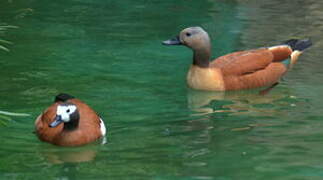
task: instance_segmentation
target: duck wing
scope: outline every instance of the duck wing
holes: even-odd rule
[[[223,79],[225,83],[225,89],[230,90],[247,89],[261,87],[265,86],[269,86],[278,82],[280,78],[289,68],[282,62],[288,58],[292,52],[288,46],[281,46],[276,48],[264,48],[252,50],[235,52],[218,58],[211,62],[211,67],[220,69],[222,71]]]
[[[267,49],[263,48],[261,49],[251,50],[245,51],[241,51],[233,53],[228,54],[220,57],[211,62],[211,67],[214,68],[218,68],[222,70],[223,76],[239,76],[256,72],[257,71],[265,69],[269,64],[273,62],[274,58],[274,56],[272,52]]]
[[[223,79],[225,83],[225,89],[228,90],[250,89],[252,88],[267,87],[272,85],[278,82],[281,77],[286,73],[288,69],[287,66],[282,63],[278,62],[275,62],[271,63],[263,69],[259,69],[252,73],[249,73],[241,75],[237,75],[223,76]]]

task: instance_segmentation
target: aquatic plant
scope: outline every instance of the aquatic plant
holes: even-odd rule
[[[18,28],[17,26],[8,25],[2,24],[0,24],[0,36],[4,34],[7,30],[7,29]],[[8,52],[10,50],[3,44],[12,44],[12,42],[5,40],[0,37],[0,49]]]
[[[12,120],[12,117],[25,117],[30,116],[30,114],[24,113],[17,113],[13,112],[3,111],[0,110],[0,127],[2,126],[6,126],[8,122]]]
[[[0,128],[1,126],[5,126],[8,124],[6,123],[12,120],[10,117],[6,116],[0,114]]]

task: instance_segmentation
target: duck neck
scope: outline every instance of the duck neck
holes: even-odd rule
[[[79,117],[79,113],[77,110],[76,112],[70,115],[70,119],[72,120],[68,121],[70,122],[64,123],[64,130],[70,131],[74,130],[78,127],[79,123],[80,115]]]
[[[208,68],[209,66],[209,61],[211,53],[211,49],[209,48],[201,48],[203,49],[194,50],[193,61],[193,65],[195,65],[202,68]]]

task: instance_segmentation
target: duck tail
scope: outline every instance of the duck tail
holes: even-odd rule
[[[61,102],[59,101],[64,102],[70,99],[72,99],[76,98],[68,94],[65,93],[61,93],[56,96],[55,97],[54,103],[55,102]]]
[[[310,47],[311,45],[312,47],[312,43],[310,39],[301,39],[303,40],[295,39],[291,39],[289,40],[284,42],[284,44],[290,46],[293,51],[301,51],[301,52]]]
[[[291,39],[285,42],[284,43],[284,44],[289,46],[292,50],[292,53],[290,55],[291,59],[290,63],[289,68],[292,68],[294,64],[296,64],[297,61],[299,56],[301,55],[303,51],[313,45],[310,39],[301,39],[303,40],[295,39]]]

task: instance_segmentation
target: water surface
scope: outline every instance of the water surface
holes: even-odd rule
[[[18,29],[9,29],[1,38],[11,41],[14,45],[6,45],[11,52],[0,51],[0,110],[13,112],[30,114],[27,118],[0,114],[0,179],[190,179],[211,179],[220,180],[245,179],[323,179],[322,151],[323,145],[322,117],[323,107],[321,98],[323,94],[322,75],[323,60],[321,62],[323,3],[314,0],[302,1],[264,1],[222,0],[210,1],[181,0],[177,1],[165,0],[114,1],[62,0],[3,0],[0,4],[0,22],[18,26]],[[186,47],[166,47],[161,45],[161,41],[174,36],[182,29],[188,26],[201,26],[208,31],[212,39],[213,57],[238,50],[275,45],[291,38],[311,37],[315,45],[301,56],[298,63],[270,93],[264,96],[259,95],[257,91],[248,91],[223,93],[194,91],[186,87],[185,77],[193,55]],[[69,93],[87,102],[102,116],[108,127],[108,144],[102,146],[95,143],[84,147],[76,148],[62,148],[40,142],[32,132],[34,120],[45,108],[51,104],[55,95],[60,92]]]

